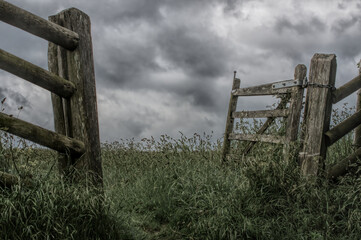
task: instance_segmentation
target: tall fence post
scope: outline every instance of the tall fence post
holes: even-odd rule
[[[336,71],[337,66],[336,61],[336,56],[333,54],[315,54],[312,59],[310,68],[308,90],[306,101],[308,105],[305,122],[305,134],[303,152],[300,153],[301,167],[302,174],[307,177],[310,176],[315,176],[319,175],[325,164],[324,161],[326,156],[327,146],[324,134],[329,128],[332,109],[332,89],[334,88]]]
[[[97,106],[94,67],[92,47],[90,18],[86,14],[75,8],[71,8],[63,11],[56,15],[49,17],[49,20],[58,24],[75,32],[79,35],[79,43],[77,48],[72,51],[66,50],[62,47],[49,44],[49,70],[55,72],[64,78],[74,83],[77,90],[69,99],[62,99],[58,96],[52,94],[52,98],[54,113],[54,119],[56,131],[84,142],[86,150],[84,154],[78,159],[70,159],[70,165],[72,165],[81,173],[85,173],[95,185],[102,185],[102,171]],[[65,156],[61,156],[58,161],[62,172],[69,172],[69,162]]]
[[[358,126],[355,130],[354,139],[354,143],[355,149],[357,149],[361,147],[361,126]],[[360,110],[361,110],[361,90],[360,88],[357,92],[356,112]],[[361,59],[360,62],[358,64],[359,75],[361,75]]]
[[[304,87],[300,86],[295,87],[291,94],[289,110],[290,114],[287,119],[286,140],[284,149],[285,159],[289,159],[291,153],[293,153],[293,146],[290,146],[298,139],[298,132],[300,121],[302,106],[302,100],[304,92]],[[301,64],[296,66],[294,74],[294,81],[300,81],[303,83],[307,73],[307,69],[305,65]]]
[[[233,130],[234,123],[234,119],[232,115],[233,112],[236,111],[237,105],[238,96],[233,95],[233,90],[240,88],[240,79],[236,78],[236,72],[235,70],[234,75],[232,87],[232,93],[231,93],[229,105],[225,129],[223,146],[222,153],[222,161],[226,161],[227,154],[230,152],[230,142],[229,137]]]

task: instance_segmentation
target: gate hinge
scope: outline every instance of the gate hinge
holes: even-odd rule
[[[291,80],[286,80],[274,83],[273,85],[272,83],[272,89],[277,89],[291,87],[297,86],[301,86],[303,85],[303,81],[302,80],[294,79],[289,79]]]

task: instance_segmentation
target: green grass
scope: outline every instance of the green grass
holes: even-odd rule
[[[234,161],[222,164],[220,155],[221,141],[213,142],[209,135],[196,135],[189,137],[182,135],[177,140],[163,135],[160,140],[144,139],[140,142],[124,141],[102,144],[105,190],[105,198],[98,198],[92,189],[83,185],[71,185],[62,183],[56,173],[56,155],[50,151],[30,147],[24,142],[15,146],[8,136],[3,139],[4,147],[0,152],[4,170],[23,176],[31,176],[37,184],[33,190],[18,186],[12,189],[3,189],[0,195],[0,239],[170,239],[302,239],[361,239],[361,179],[358,172],[341,178],[336,184],[323,180],[308,184],[300,175],[300,170],[296,162],[284,163],[281,148],[270,145],[259,145],[255,147],[252,160]],[[328,153],[327,164],[332,164],[352,152],[352,136],[348,135],[330,148]],[[346,117],[341,113],[340,118]]]
[[[322,180],[310,186],[299,176],[299,168],[296,163],[284,164],[280,149],[274,149],[271,154],[258,156],[256,161],[252,160],[221,165],[219,151],[202,151],[201,145],[197,151],[182,150],[182,140],[169,140],[162,143],[167,143],[168,150],[153,152],[130,150],[125,146],[135,146],[128,142],[104,146],[104,168],[113,174],[106,174],[107,195],[113,200],[111,209],[121,209],[118,214],[128,219],[130,225],[140,233],[143,239],[360,239],[361,225],[360,179],[356,176],[348,176],[336,185]],[[352,141],[349,135],[348,140],[342,141],[334,149],[342,148],[342,144]]]

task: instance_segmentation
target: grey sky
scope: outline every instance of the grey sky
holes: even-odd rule
[[[243,86],[248,86],[292,78],[294,69],[297,64],[302,63],[308,66],[313,53],[336,53],[338,62],[336,87],[355,77],[357,72],[356,64],[361,57],[360,41],[361,37],[361,2],[354,0],[308,0],[302,1],[282,0],[278,1],[246,0],[110,0],[103,1],[83,0],[64,1],[44,0],[13,0],[12,3],[45,18],[69,7],[76,7],[88,14],[92,21],[92,29],[101,141],[113,141],[122,138],[139,138],[168,134],[177,138],[180,131],[187,135],[214,131],[214,137],[220,138],[224,129],[233,72],[237,70]],[[50,129],[54,127],[49,93],[20,79],[0,70],[0,97],[7,97],[6,112],[15,114],[20,105],[24,106],[20,118]],[[0,48],[34,63],[47,69],[47,42],[4,23],[0,22]],[[251,98],[241,98],[239,103],[240,109],[263,108],[271,103],[269,98]],[[355,95],[345,100],[351,104],[355,102]]]

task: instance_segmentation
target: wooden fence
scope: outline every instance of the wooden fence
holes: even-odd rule
[[[335,104],[356,91],[361,88],[361,76],[360,74],[342,86],[337,89],[335,88],[336,62],[336,56],[333,54],[315,54],[312,59],[310,68],[308,89],[306,98],[307,106],[305,109],[305,132],[304,147],[302,152],[300,152],[301,167],[302,173],[306,176],[317,176],[322,175],[325,171],[327,178],[334,179],[347,173],[351,165],[356,163],[361,156],[360,135],[356,130],[355,136],[357,148],[352,154],[335,165],[327,168],[325,166],[325,161],[327,148],[354,129],[358,127],[358,131],[360,131],[361,117],[360,105],[358,103],[357,112],[331,129],[330,128],[330,121],[332,108],[332,104]]]
[[[235,140],[250,141],[241,155],[246,156],[257,142],[265,142],[279,144],[284,144],[284,148],[285,152],[289,153],[291,143],[297,140],[299,124],[302,106],[303,91],[303,83],[306,76],[307,68],[303,65],[300,64],[295,68],[294,79],[246,88],[240,88],[240,79],[236,78],[236,72],[234,75],[232,90],[229,104],[222,154],[223,161],[226,161],[230,152],[231,140]],[[247,111],[236,112],[238,96],[259,96],[261,95],[285,95],[277,107],[273,110]],[[241,134],[233,132],[234,122],[234,118],[267,118],[266,122],[263,125],[255,134]],[[287,117],[286,130],[285,136],[280,136],[264,135],[265,132],[277,117]],[[289,108],[286,107],[289,102]]]
[[[89,179],[98,186],[102,186],[102,172],[97,108],[94,69],[90,23],[89,16],[77,9],[73,8],[65,10],[56,15],[49,17],[49,21],[42,18],[4,1],[0,0],[0,20],[49,41],[48,58],[48,71],[0,49],[0,68],[21,78],[50,91],[52,100],[55,128],[54,132],[4,114],[0,112],[0,128],[10,133],[55,150],[59,152],[59,171],[66,176],[70,176],[72,172],[82,173],[82,177]]]
[[[288,143],[297,140],[302,107],[303,89],[307,87],[307,93],[304,110],[304,114],[302,126],[302,131],[300,135],[301,149],[299,153],[299,160],[302,174],[307,177],[325,176],[330,179],[334,179],[347,173],[353,165],[357,163],[361,157],[361,89],[361,70],[359,70],[359,75],[337,89],[335,88],[336,64],[336,56],[333,54],[315,54],[311,60],[309,76],[309,81],[304,82],[300,85],[293,86],[290,80],[283,83],[284,87],[278,88],[274,88],[278,83],[267,84],[249,88],[239,88],[241,81],[234,76],[232,91],[230,100],[225,132],[222,157],[225,162],[227,155],[230,151],[230,141],[235,139],[240,140],[251,141],[245,149],[242,155],[246,155],[257,141],[275,143]],[[290,98],[284,98],[276,109],[264,111],[250,111],[236,112],[237,102],[237,96],[274,95],[284,94],[286,93],[291,93]],[[339,161],[336,165],[326,168],[325,163],[327,148],[354,129],[356,129],[354,137],[354,144],[357,149],[348,157]],[[356,113],[337,125],[330,129],[332,106],[353,93],[358,90],[358,96]],[[268,117],[267,120],[255,135],[246,135],[233,133],[234,118],[261,118]],[[286,136],[278,136],[262,135],[272,122],[274,121],[275,117],[287,117]],[[294,84],[301,79],[306,79],[306,67],[303,65],[297,65],[295,72]],[[288,109],[284,109],[288,100],[290,100],[290,105]],[[284,150],[288,148],[290,144],[286,144]]]

